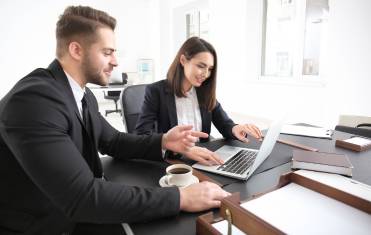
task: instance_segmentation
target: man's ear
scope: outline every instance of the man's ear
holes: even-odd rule
[[[81,45],[77,42],[75,41],[71,41],[73,42],[70,42],[68,49],[68,51],[71,57],[75,59],[75,60],[79,60],[80,61],[83,55],[83,49]]]

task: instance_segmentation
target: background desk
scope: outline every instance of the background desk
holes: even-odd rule
[[[222,183],[224,189],[230,192],[240,192],[242,201],[255,194],[267,191],[277,184],[280,175],[291,170],[292,147],[278,143],[277,142],[270,156],[257,170],[254,174],[247,182],[207,173],[205,174]],[[149,187],[159,187],[158,181],[165,173],[165,168],[169,165],[165,162],[152,162],[140,160],[124,161],[113,160],[112,158],[102,158],[105,175],[108,180],[134,186]],[[347,154],[354,167],[353,172],[353,179],[371,185],[371,150],[369,151],[358,153],[335,147],[335,140],[338,138],[349,138],[351,135],[341,132],[335,132],[332,140],[295,136],[281,135],[279,139],[285,139],[316,148],[323,152],[334,152]],[[179,235],[184,234],[195,234],[196,228],[195,219],[206,212],[196,213],[189,213],[181,212],[178,216],[146,222],[129,224],[135,234],[175,234]],[[256,147],[261,143],[253,141],[250,144],[246,145],[237,141],[232,141],[216,140],[202,145],[213,150],[226,143],[235,145],[251,147]]]
[[[87,86],[88,88],[94,92],[95,91],[121,91],[125,89],[128,85],[126,84],[124,85],[115,85],[103,86],[91,85]]]

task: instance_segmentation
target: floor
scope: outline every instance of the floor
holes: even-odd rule
[[[123,123],[123,119],[121,113],[111,113],[106,116],[105,115],[105,110],[114,110],[115,108],[115,107],[112,100],[111,103],[113,104],[107,103],[99,103],[99,108],[101,113],[112,126],[118,130],[125,133],[126,129]]]

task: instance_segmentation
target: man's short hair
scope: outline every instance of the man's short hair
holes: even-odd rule
[[[56,26],[56,39],[57,43],[56,52],[57,58],[61,58],[68,50],[69,42],[75,41],[82,43],[88,46],[93,43],[97,40],[97,35],[96,33],[99,28],[107,27],[114,30],[116,25],[116,19],[112,17],[105,12],[98,10],[85,6],[70,6],[65,9],[64,13],[60,16]]]

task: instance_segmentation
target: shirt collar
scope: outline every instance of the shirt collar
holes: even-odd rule
[[[84,95],[85,91],[85,87],[83,88],[81,88],[79,84],[65,71],[64,71],[67,77],[71,88],[75,99],[76,101],[76,103],[81,103],[81,101]]]
[[[186,93],[187,97],[189,94],[191,96],[195,94],[195,89],[193,85],[190,90],[187,92]]]

